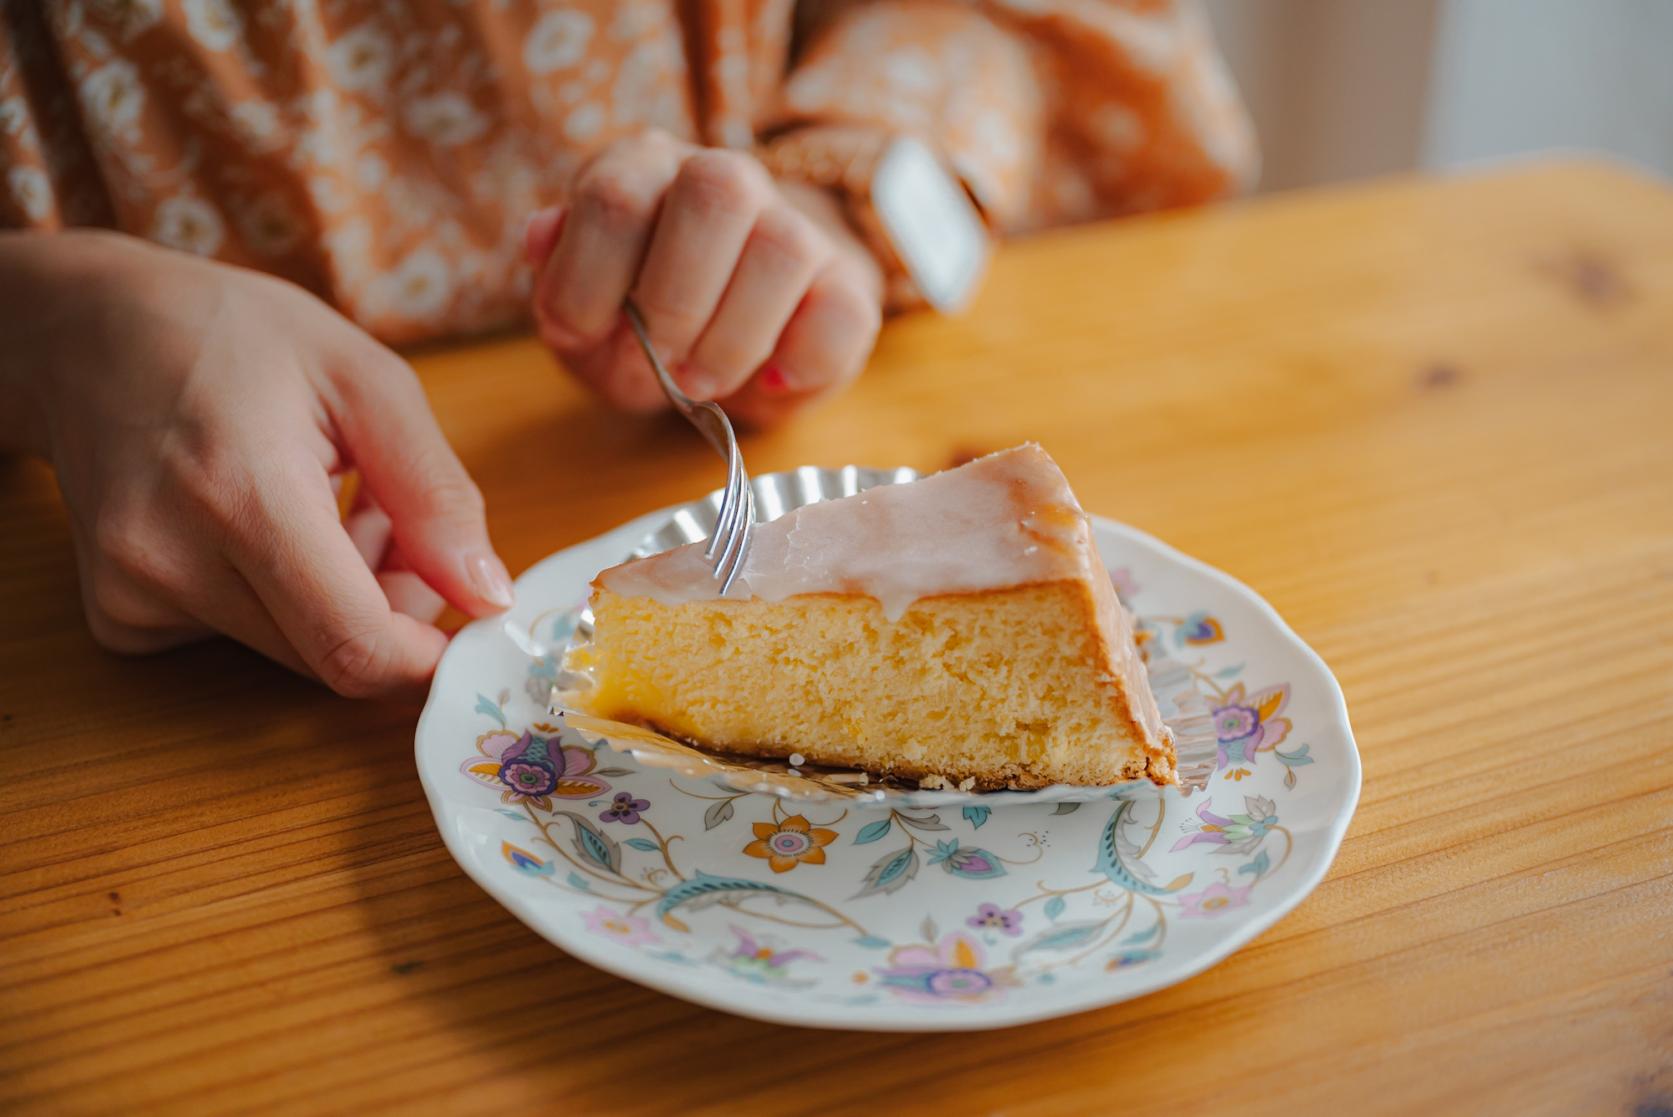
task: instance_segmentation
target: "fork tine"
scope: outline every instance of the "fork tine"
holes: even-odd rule
[[[752,486],[748,486],[746,481],[746,493],[744,517],[733,547],[728,548],[729,565],[723,574],[720,593],[723,597],[727,594],[743,567],[747,557],[752,536],[755,516],[755,505]]]
[[[717,543],[717,551],[712,564],[713,577],[717,580],[723,580],[738,539],[749,517],[748,505],[749,493],[748,480],[740,465],[737,484],[729,489],[727,495],[728,513],[723,531],[718,525],[712,540]]]
[[[739,488],[743,474],[742,457],[734,452],[728,455],[728,474],[714,528],[711,533],[708,545],[705,549],[705,558],[714,561],[717,572],[719,568],[719,555],[727,538],[735,529],[736,522],[742,506],[742,495]]]

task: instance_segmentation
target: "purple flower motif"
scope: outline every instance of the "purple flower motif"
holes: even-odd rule
[[[1226,742],[1239,740],[1254,732],[1260,722],[1257,712],[1249,707],[1240,705],[1224,706],[1214,712],[1214,721],[1217,738]]]
[[[966,918],[967,925],[978,930],[989,929],[996,930],[1008,936],[1015,937],[1021,934],[1023,915],[1019,909],[1002,909],[994,903],[983,903],[978,907],[976,915]]]
[[[518,796],[532,798],[547,795],[556,787],[558,776],[551,764],[534,761],[514,760],[502,765],[498,773],[499,779]]]
[[[913,944],[894,948],[888,958],[889,966],[874,970],[883,986],[906,999],[933,1002],[959,1001],[976,1002],[1000,995],[1004,988],[1018,984],[1013,968],[990,969],[983,966],[982,946],[963,932],[953,932],[943,937],[940,943]]]
[[[610,806],[597,816],[604,822],[619,822],[630,825],[640,822],[641,813],[649,808],[650,804],[648,800],[635,798],[632,793],[623,791],[616,794]]]
[[[1216,918],[1228,910],[1247,906],[1253,885],[1235,886],[1224,883],[1215,883],[1200,891],[1193,893],[1182,893],[1177,897],[1181,905],[1181,918]]]

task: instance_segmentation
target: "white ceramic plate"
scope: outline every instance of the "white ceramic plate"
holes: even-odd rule
[[[797,1025],[884,1030],[960,1030],[1014,1025],[1124,1001],[1184,980],[1221,960],[1296,906],[1326,874],[1359,796],[1360,766],[1340,689],[1324,663],[1249,588],[1131,528],[1094,517],[1097,545],[1126,601],[1209,694],[1220,745],[1217,769],[1203,792],[1154,796],[1119,789],[1101,801],[870,810],[730,790],[635,761],[555,722],[545,706],[556,664],[532,651],[563,644],[553,624],[581,603],[589,581],[670,515],[664,510],[543,560],[518,579],[518,607],[505,617],[467,625],[445,653],[417,731],[417,767],[447,847],[469,875],[530,927],[578,958],[628,979],[720,1010]]]

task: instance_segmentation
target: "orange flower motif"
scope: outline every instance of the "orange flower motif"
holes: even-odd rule
[[[824,864],[826,860],[824,848],[838,836],[834,830],[812,827],[804,815],[789,816],[777,824],[761,822],[752,824],[756,839],[743,848],[745,855],[766,859],[775,873],[788,872],[800,863]]]

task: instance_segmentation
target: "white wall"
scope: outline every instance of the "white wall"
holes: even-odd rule
[[[1673,176],[1673,0],[1206,0],[1210,16],[1261,136],[1264,159],[1261,189],[1268,190],[1423,168],[1442,168],[1550,149],[1604,151]]]

